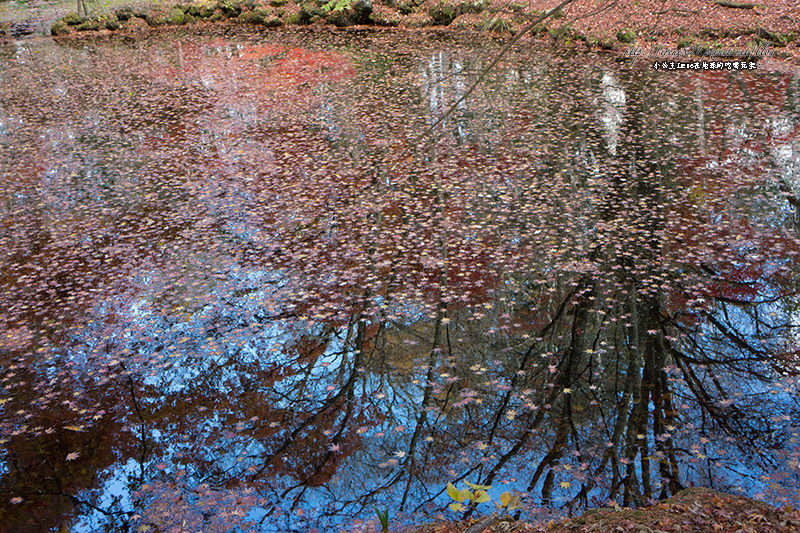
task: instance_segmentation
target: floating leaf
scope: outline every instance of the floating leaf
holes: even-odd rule
[[[447,488],[447,493],[449,497],[457,502],[462,502],[463,500],[461,493],[452,483],[448,483]]]
[[[491,501],[491,498],[486,491],[482,490],[477,490],[475,493],[475,497],[474,501],[477,503],[482,503]]]
[[[507,491],[502,493],[500,497],[500,501],[503,507],[508,507],[511,501],[512,496],[510,492]]]

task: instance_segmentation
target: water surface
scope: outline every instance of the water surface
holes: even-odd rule
[[[523,493],[524,517],[609,503],[638,506],[696,484],[757,496],[776,504],[794,500],[799,485],[797,361],[800,152],[800,77],[766,71],[660,72],[644,63],[525,47],[515,52],[427,138],[420,134],[463,95],[502,44],[431,34],[198,30],[57,44],[42,38],[0,48],[0,514],[4,531],[101,530],[305,531],[373,528],[374,508],[388,509],[396,522],[459,516],[446,509],[445,485],[465,480]]]

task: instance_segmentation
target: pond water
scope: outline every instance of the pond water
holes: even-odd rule
[[[264,32],[218,29],[56,44],[45,38],[0,47],[0,530],[151,531],[365,531],[375,527],[374,508],[388,509],[393,524],[464,516],[447,509],[447,482],[491,484],[490,496],[519,490],[527,519],[609,503],[640,505],[697,484],[783,503],[796,501],[800,477],[797,379],[800,269],[800,76],[765,71],[662,72],[637,61],[524,46],[510,54],[429,136],[422,135],[471,85],[502,43],[480,38],[404,32]],[[494,507],[483,503],[472,516]]]

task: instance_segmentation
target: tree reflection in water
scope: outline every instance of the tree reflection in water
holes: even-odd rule
[[[42,530],[67,524],[83,530],[137,528],[227,530],[247,521],[264,530],[334,529],[371,515],[373,505],[419,516],[443,510],[445,484],[464,480],[522,490],[528,505],[576,509],[610,500],[636,506],[696,483],[791,502],[797,480],[797,259],[798,77],[758,72],[657,73],[588,56],[558,57],[533,51],[518,54],[447,120],[437,141],[417,148],[412,141],[448,103],[456,100],[484,62],[468,43],[382,35],[347,36],[364,45],[356,52],[337,34],[200,35],[178,35],[178,47],[151,38],[131,45],[115,40],[70,46],[34,42],[4,54],[0,97],[2,204],[2,451],[0,522],[6,530]]]

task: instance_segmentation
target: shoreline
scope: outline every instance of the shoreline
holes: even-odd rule
[[[445,32],[474,33],[503,40],[511,38],[533,18],[550,11],[541,8],[552,3],[548,0],[530,0],[526,6],[506,2],[499,4],[493,0],[260,0],[218,0],[214,1],[122,4],[87,17],[71,12],[53,11],[36,19],[18,17],[12,21],[0,22],[0,42],[45,35],[60,39],[111,33],[137,33],[160,27],[231,25],[260,28],[286,28],[293,27],[350,29],[359,31],[384,28],[412,31],[439,30]],[[768,26],[752,12],[751,19],[742,18],[741,9],[719,8],[734,11],[741,20],[727,28],[701,24],[692,29],[662,17],[662,11],[655,11],[656,21],[652,26],[642,27],[647,16],[632,14],[626,27],[603,18],[606,14],[584,15],[576,7],[584,0],[578,0],[564,11],[555,12],[528,33],[531,38],[570,50],[615,53],[626,58],[666,60],[670,59],[735,60],[739,58],[765,60],[800,70],[800,24],[790,32],[783,20],[786,16],[790,25],[800,18],[800,4],[790,14],[775,15],[767,19],[773,25]],[[74,8],[74,3],[61,3],[61,9]],[[643,0],[640,5],[645,12],[649,0]],[[668,2],[653,0],[661,7]]]

